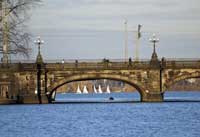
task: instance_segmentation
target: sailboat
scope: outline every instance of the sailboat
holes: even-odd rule
[[[98,89],[98,93],[102,94],[103,92],[102,93],[101,85],[99,85]]]
[[[105,92],[110,94],[111,93],[109,85],[108,85],[106,90],[107,91]]]
[[[98,93],[96,88],[95,85],[93,87],[94,93]]]
[[[75,93],[80,94],[82,93],[78,84],[77,92]]]
[[[51,99],[55,101],[56,93],[56,92],[55,90],[52,94]]]
[[[84,94],[88,94],[88,91],[86,86],[84,86],[83,91]]]

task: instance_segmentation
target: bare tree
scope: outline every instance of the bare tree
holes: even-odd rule
[[[30,38],[30,34],[31,33],[27,32],[25,21],[29,20],[28,15],[28,10],[36,5],[40,3],[40,0],[0,0],[0,46],[0,52],[3,52],[3,41],[5,41],[4,36],[5,38],[4,32],[5,34],[5,28],[7,26],[6,30],[7,32],[7,41],[9,44],[8,50],[8,54],[17,54],[22,55],[25,57],[29,57],[30,50],[29,47]],[[4,20],[8,21],[7,22],[6,26],[5,25]],[[6,3],[6,7],[5,5],[4,3]]]

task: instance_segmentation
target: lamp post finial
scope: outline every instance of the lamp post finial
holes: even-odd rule
[[[43,61],[41,53],[41,46],[44,42],[43,39],[42,41],[40,36],[38,36],[37,40],[34,41],[34,43],[38,45],[38,53],[36,61],[36,63],[40,64],[44,62]]]

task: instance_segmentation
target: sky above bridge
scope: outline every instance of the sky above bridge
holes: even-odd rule
[[[43,3],[39,6],[31,11],[32,16],[27,24],[34,37],[40,35],[45,42],[44,46],[42,48],[42,52],[45,59],[80,59],[115,58],[119,59],[124,57],[124,20],[127,20],[129,33],[128,40],[129,57],[133,57],[135,52],[134,48],[135,44],[135,32],[138,24],[142,24],[142,33],[140,51],[139,49],[140,58],[150,58],[152,51],[152,44],[147,40],[151,37],[152,33],[156,33],[160,40],[160,41],[157,47],[158,56],[160,57],[164,56],[170,58],[200,58],[200,7],[199,9],[200,1],[198,0],[169,0],[165,1],[159,0],[85,0],[43,0]],[[35,57],[37,51],[34,47],[32,58]]]

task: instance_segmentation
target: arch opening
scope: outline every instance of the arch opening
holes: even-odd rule
[[[141,101],[141,96],[142,98],[140,87],[135,84],[132,84],[128,82],[116,79],[102,78],[100,78],[96,79],[92,78],[90,79],[85,79],[73,80],[67,81],[69,80],[64,80],[54,88],[53,89],[51,93],[56,93],[54,98],[52,99],[56,102],[61,102],[59,101],[68,102],[118,102],[136,102]]]
[[[181,101],[185,102],[190,101],[196,101],[200,102],[200,77],[183,77],[181,78],[175,79],[174,82],[169,84],[167,89],[166,90],[164,94],[164,100],[167,101]]]

